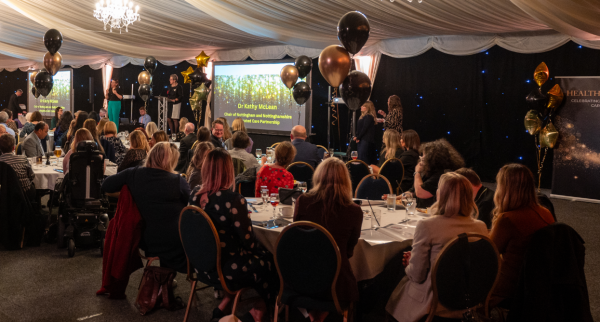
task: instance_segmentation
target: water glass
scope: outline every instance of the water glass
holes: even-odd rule
[[[171,137],[173,142],[176,142],[176,134],[172,134]]]
[[[388,193],[386,202],[387,210],[390,211],[395,211],[396,207],[396,195],[394,194],[389,194]]]
[[[307,184],[306,182],[298,181],[298,188],[302,190],[303,193],[306,193],[307,189]]]
[[[269,195],[269,191],[267,186],[261,186],[261,196],[263,203],[263,209],[266,208],[267,203],[269,200],[268,201]]]
[[[270,196],[270,202],[273,207],[273,217],[270,219],[277,219],[276,210],[276,208],[279,203],[279,194],[277,193],[271,193]]]
[[[352,150],[351,155],[352,160],[356,160],[358,156],[358,155],[357,151],[353,151]]]
[[[328,152],[329,152],[329,156],[332,157],[334,157],[334,149],[332,148],[330,148]]]
[[[256,149],[256,150],[255,154],[257,158],[261,158],[262,154],[262,149]]]
[[[377,229],[377,228],[381,227],[381,210],[379,209],[373,209],[373,213],[371,216],[371,230]]]
[[[406,210],[408,215],[415,215],[416,207],[416,198],[412,197],[406,197],[407,201]]]

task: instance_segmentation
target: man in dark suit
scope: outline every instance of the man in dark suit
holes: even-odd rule
[[[224,148],[224,142],[223,138],[224,132],[224,125],[222,121],[217,119],[212,122],[212,126],[211,141],[215,147],[215,148],[220,147],[220,148]]]
[[[18,115],[22,113],[23,112],[18,103],[18,98],[22,95],[23,91],[19,89],[14,93],[12,94],[10,98],[8,107],[13,113],[14,118],[18,118]]]
[[[481,180],[474,170],[467,168],[461,168],[455,171],[455,172],[462,175],[468,179],[472,186],[474,196],[474,200],[478,208],[479,214],[478,219],[484,222],[489,230],[491,229],[493,216],[492,212],[495,207],[494,201],[494,197],[495,191],[491,189],[482,186]]]
[[[175,171],[182,172],[186,172],[185,166],[187,163],[188,152],[192,147],[196,140],[196,136],[194,132],[195,128],[194,124],[192,122],[188,122],[185,127],[184,133],[187,135],[180,141],[180,145],[179,150],[180,154],[178,162]]]
[[[318,148],[316,145],[306,142],[307,136],[306,130],[302,125],[294,126],[291,132],[290,138],[297,152],[295,157],[293,161],[295,162],[299,161],[308,163],[310,165],[315,169],[317,165],[322,161],[318,154]]]

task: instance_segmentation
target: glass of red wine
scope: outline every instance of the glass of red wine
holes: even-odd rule
[[[356,160],[358,156],[358,155],[357,151],[353,151],[352,150],[351,155],[352,160]]]
[[[271,193],[270,196],[269,200],[271,204],[273,207],[273,217],[270,219],[277,219],[276,212],[276,208],[279,203],[279,194],[277,193]]]

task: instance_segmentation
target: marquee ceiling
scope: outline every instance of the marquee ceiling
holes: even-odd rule
[[[314,57],[325,45],[338,44],[336,30],[337,22],[344,13],[357,9],[367,16],[371,25],[371,35],[364,51],[372,51],[386,43],[425,37],[450,35],[465,36],[488,36],[536,32],[546,35],[551,32],[593,43],[600,38],[600,5],[597,0],[425,0],[421,3],[398,0],[289,0],[133,0],[140,8],[141,20],[129,25],[129,32],[105,31],[101,22],[92,17],[95,0],[0,0],[0,69],[37,67],[46,51],[42,42],[43,33],[54,27],[63,33],[64,43],[59,51],[63,57],[63,63],[76,66],[87,65],[97,68],[105,63],[118,66],[129,62],[140,64],[143,57],[151,55],[168,65],[185,60],[191,61],[202,50],[218,59],[242,59],[251,56],[280,58],[284,54],[305,53]]]

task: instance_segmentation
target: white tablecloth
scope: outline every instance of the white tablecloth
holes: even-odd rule
[[[419,220],[426,218],[420,215],[416,215],[408,216],[409,223],[397,224],[401,221],[406,218],[406,210],[387,211],[384,207],[374,206],[374,209],[380,209],[382,214],[381,223],[382,228],[375,231],[371,230],[371,218],[364,218],[361,236],[354,250],[354,254],[350,261],[354,274],[358,281],[370,279],[381,273],[389,260],[401,251],[412,244],[412,240],[414,233],[414,228]],[[274,252],[276,240],[283,227],[273,228],[269,229],[257,226],[253,227],[258,240],[270,251]],[[270,205],[264,211],[262,205],[256,205],[255,207],[258,212],[252,212],[251,216],[253,221],[265,221],[270,219],[274,211]],[[370,210],[369,206],[361,208],[364,210]],[[280,205],[277,208],[290,206]],[[292,221],[291,217],[286,219]]]
[[[51,166],[40,166],[34,165],[32,168],[35,174],[34,182],[36,189],[45,189],[54,190],[56,182],[59,178],[63,178],[65,174],[55,171],[55,169],[62,170],[62,158],[60,166],[54,163],[57,159],[51,159]],[[105,176],[110,176],[116,174],[117,170],[117,166],[107,166],[105,172]]]

